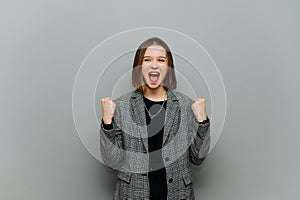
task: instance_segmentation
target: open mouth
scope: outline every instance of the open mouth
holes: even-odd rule
[[[149,78],[151,82],[155,82],[154,83],[158,81],[160,74],[159,72],[151,72],[149,73],[148,74]]]

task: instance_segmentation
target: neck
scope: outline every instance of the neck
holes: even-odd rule
[[[166,92],[167,92],[163,86],[161,84],[159,87],[154,89],[150,88],[147,86],[146,85],[144,93],[143,95],[147,98],[154,101],[162,101],[166,100],[167,97]]]

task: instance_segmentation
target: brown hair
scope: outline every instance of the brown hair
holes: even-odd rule
[[[143,79],[141,66],[143,61],[143,58],[147,48],[150,46],[154,45],[158,45],[164,48],[166,51],[168,63],[168,68],[166,76],[163,82],[164,88],[167,89],[167,88],[174,89],[177,87],[177,82],[175,74],[173,59],[172,54],[167,44],[161,39],[157,37],[153,37],[146,40],[141,44],[140,45],[136,51],[133,65],[132,76],[132,86],[143,92],[144,90],[144,86],[145,84]]]

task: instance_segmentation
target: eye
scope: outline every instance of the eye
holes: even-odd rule
[[[159,59],[160,62],[165,62],[165,59]]]
[[[150,59],[149,58],[145,58],[145,59],[142,60],[146,62],[150,61]]]

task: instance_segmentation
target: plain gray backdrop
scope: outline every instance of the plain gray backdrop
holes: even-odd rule
[[[215,61],[223,78],[227,95],[227,116],[222,134],[205,163],[194,172],[195,182],[194,188],[197,199],[210,200],[230,200],[234,199],[249,200],[260,200],[299,199],[300,179],[299,104],[300,81],[297,79],[300,74],[299,62],[300,4],[298,0],[256,0],[248,1],[234,0],[186,1],[94,1],[20,0],[18,1],[1,1],[0,12],[1,31],[0,36],[1,69],[0,76],[1,97],[0,102],[1,123],[0,130],[0,199],[7,200],[27,199],[32,200],[83,200],[102,200],[112,199],[116,178],[114,173],[106,168],[88,152],[78,137],[73,120],[72,111],[72,90],[76,74],[83,60],[95,46],[113,34],[133,28],[152,26],[168,28],[180,31],[192,37],[204,47]]]

